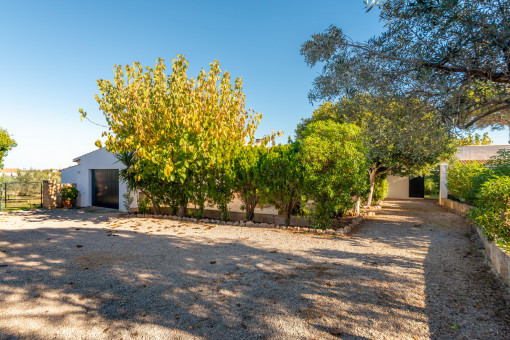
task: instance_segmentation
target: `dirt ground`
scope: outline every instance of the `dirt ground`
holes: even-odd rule
[[[115,213],[95,212],[91,210],[41,210],[14,212],[0,215],[0,338],[69,339],[350,339],[510,339],[510,292],[492,272],[486,261],[477,236],[462,217],[446,211],[426,199],[405,201],[387,201],[376,216],[364,222],[355,234],[340,238],[280,230],[188,223],[167,220],[124,218]]]

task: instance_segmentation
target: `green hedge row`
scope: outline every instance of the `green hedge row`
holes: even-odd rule
[[[262,204],[270,204],[276,207],[289,223],[291,215],[296,214],[308,216],[314,228],[325,228],[352,208],[358,198],[364,201],[369,191],[368,160],[367,151],[363,144],[360,129],[353,124],[342,124],[331,121],[318,121],[308,125],[301,139],[295,142],[270,148],[262,146],[244,146],[238,149],[231,159],[219,165],[206,168],[190,164],[184,181],[164,181],[157,173],[158,168],[154,168],[154,175],[150,176],[151,165],[143,166],[143,175],[136,172],[131,165],[135,160],[135,154],[118,155],[119,160],[127,166],[121,172],[121,176],[132,188],[141,190],[146,195],[146,200],[140,202],[139,210],[143,212],[153,207],[157,210],[162,206],[169,206],[173,213],[184,213],[188,202],[199,208],[195,216],[201,217],[206,203],[215,204],[222,213],[224,220],[228,217],[227,205],[237,193],[243,203],[247,219],[252,220],[256,206]],[[377,182],[374,194],[374,201],[382,201],[387,195],[387,181],[382,179]]]
[[[482,229],[489,239],[497,241],[502,247],[510,250],[510,151],[506,150],[499,150],[497,155],[490,160],[486,166],[476,163],[461,164],[460,162],[455,163],[448,171],[447,180],[447,187],[451,194],[457,199],[475,207],[469,211],[468,217]]]

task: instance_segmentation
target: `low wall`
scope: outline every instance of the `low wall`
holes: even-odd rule
[[[43,204],[43,208],[49,209],[53,209],[61,207],[60,189],[64,187],[71,186],[75,187],[75,184],[60,184],[55,181],[45,180],[43,183],[42,190]]]
[[[285,224],[285,216],[281,215],[255,213],[254,215],[253,222],[258,223],[266,223],[270,224],[281,225]],[[310,225],[308,219],[295,216],[291,216],[290,225],[300,227],[309,227]],[[245,212],[229,211],[228,218],[231,221],[247,221],[245,214]],[[217,219],[221,219],[221,213],[217,210],[205,209],[203,213],[203,218]],[[169,209],[162,208],[161,211],[162,214],[169,214]],[[188,208],[188,211],[192,213],[196,210],[193,208]]]
[[[467,213],[470,208],[472,207],[468,205],[463,203],[444,198],[441,198],[440,203],[440,205],[460,213]]]
[[[487,255],[496,271],[501,277],[506,284],[510,286],[510,255],[504,252],[496,243],[490,242],[479,227],[474,226],[483,244],[486,251]],[[466,204],[465,204],[444,198],[440,200],[440,205],[448,208],[457,212],[465,214],[472,207]]]

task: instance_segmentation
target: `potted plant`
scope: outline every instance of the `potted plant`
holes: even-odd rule
[[[61,200],[62,204],[64,208],[69,208],[73,206],[77,197],[79,193],[79,191],[75,188],[70,186],[66,186],[66,187],[61,188],[60,192]]]

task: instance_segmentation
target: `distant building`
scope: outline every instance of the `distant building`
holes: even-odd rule
[[[0,176],[9,176],[13,177],[17,176],[19,169],[15,168],[3,168],[5,169],[0,169]]]

